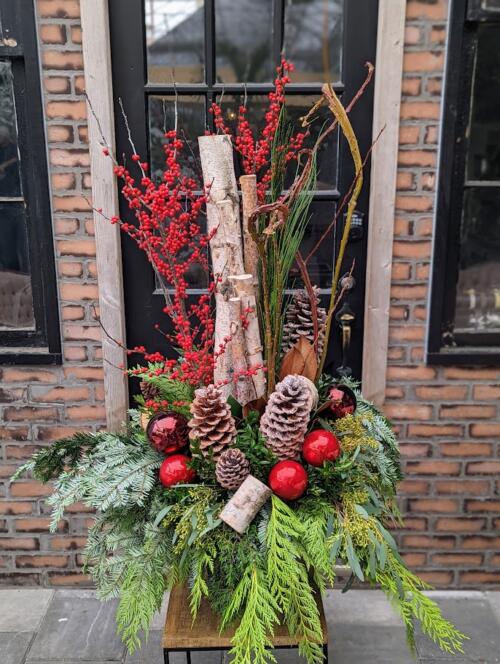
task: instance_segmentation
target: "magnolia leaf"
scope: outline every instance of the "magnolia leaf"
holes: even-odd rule
[[[298,341],[285,355],[281,364],[280,377],[281,381],[288,375],[294,374],[303,376],[314,382],[318,366],[317,361],[316,354],[312,345],[304,336],[300,336]]]

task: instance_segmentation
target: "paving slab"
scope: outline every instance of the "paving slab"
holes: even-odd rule
[[[115,616],[117,601],[101,602],[90,591],[74,590],[65,590],[56,593],[41,624],[40,629],[30,650],[27,661],[32,662],[47,660],[56,663],[67,660],[84,661],[122,661],[125,648],[116,631]]]
[[[4,632],[0,633],[0,660],[1,664],[22,664],[25,660],[26,653],[33,638],[34,633],[24,631],[22,632]]]
[[[477,663],[495,664],[500,662],[500,625],[486,597],[479,598],[466,596],[458,597],[440,597],[433,594],[433,599],[439,604],[445,617],[451,621],[458,629],[471,638],[464,643],[464,655],[458,655],[467,661]],[[457,662],[454,655],[444,653],[422,633],[418,627],[416,631],[416,640],[419,657],[423,660],[450,662]]]
[[[325,612],[328,620],[328,624],[333,626],[339,623],[346,625],[352,624],[357,625],[386,625],[401,626],[401,620],[382,591],[372,590],[354,590],[343,593],[339,590],[328,590],[324,599]]]
[[[54,594],[54,590],[34,588],[32,589],[20,588],[18,589],[4,589],[0,590],[0,632],[33,632],[37,630],[52,598]]]
[[[489,591],[484,594],[486,599],[491,607],[494,614],[496,618],[500,624],[500,591]]]

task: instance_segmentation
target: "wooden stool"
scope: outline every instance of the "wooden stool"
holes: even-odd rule
[[[177,586],[171,591],[162,642],[165,664],[170,664],[169,652],[185,652],[187,664],[191,664],[191,652],[202,651],[231,650],[232,646],[231,640],[234,634],[234,628],[229,628],[219,635],[219,617],[212,609],[208,601],[204,599],[200,607],[196,620],[193,625],[188,599],[188,589],[184,586]],[[298,641],[290,636],[285,625],[276,625],[272,642],[275,649],[285,649],[298,648]],[[326,664],[328,660],[328,636],[323,604],[318,594],[318,605],[323,635],[323,641],[322,645]]]

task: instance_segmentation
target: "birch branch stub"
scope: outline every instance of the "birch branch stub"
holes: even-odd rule
[[[243,229],[244,255],[245,272],[253,276],[254,287],[258,287],[258,268],[259,256],[257,246],[250,233],[248,224],[250,216],[258,205],[256,179],[256,175],[244,175],[239,178],[242,197]]]
[[[231,315],[231,347],[232,365],[233,371],[237,378],[233,382],[231,392],[238,402],[243,406],[253,401],[257,398],[255,387],[253,382],[249,376],[244,374],[248,367],[245,335],[242,324],[242,303],[239,297],[234,297],[229,300]]]
[[[220,519],[240,534],[244,534],[247,529],[257,514],[271,495],[271,490],[264,484],[252,475],[249,475],[244,481],[233,496],[224,507],[219,516]]]
[[[247,324],[244,332],[245,338],[247,366],[252,367],[263,366],[263,350],[260,332],[254,284],[253,283],[253,276],[250,274],[242,274],[240,275],[231,275],[229,278],[234,288],[236,295],[241,301],[242,311],[246,311],[246,320]],[[252,378],[257,398],[263,397],[266,392],[266,383],[265,372],[260,368]]]
[[[214,336],[214,349],[217,354],[214,370],[214,382],[220,389],[224,399],[227,399],[231,393],[232,387],[232,368],[231,345],[225,340],[231,337],[231,322],[232,316],[228,299],[220,292],[215,292],[216,311],[215,315],[216,321]],[[222,351],[221,346],[224,348]]]

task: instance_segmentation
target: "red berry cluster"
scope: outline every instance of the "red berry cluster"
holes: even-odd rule
[[[211,303],[214,284],[192,304],[187,301],[188,277],[194,266],[200,266],[205,272],[209,272],[207,248],[210,237],[202,231],[200,224],[202,209],[206,202],[207,192],[202,195],[195,193],[202,188],[194,179],[183,175],[180,160],[185,144],[177,135],[176,130],[164,133],[165,168],[161,181],[156,182],[147,175],[149,168],[136,153],[132,157],[133,162],[139,165],[141,176],[138,181],[124,165],[115,165],[115,173],[123,183],[121,191],[136,219],[136,223],[128,223],[116,217],[111,219],[111,223],[119,223],[122,230],[128,234],[146,254],[156,273],[173,291],[164,311],[173,321],[174,334],[165,335],[172,344],[181,350],[180,360],[168,360],[160,353],[148,353],[142,345],[128,352],[141,353],[148,362],[157,364],[156,374],[167,373],[172,377],[197,385],[211,382],[214,364],[213,342],[214,324]],[[147,367],[132,371],[138,374],[150,371]]]
[[[242,166],[244,174],[257,174],[257,190],[260,203],[265,203],[266,193],[272,179],[271,151],[276,131],[278,127],[282,110],[285,103],[285,87],[291,80],[288,74],[294,70],[293,65],[282,58],[274,84],[274,90],[268,96],[269,101],[268,108],[265,114],[265,125],[257,139],[248,120],[246,106],[239,107],[234,143],[236,149],[241,156]],[[282,151],[285,163],[296,160],[308,133],[296,131],[286,145],[278,146],[277,150]],[[221,106],[214,102],[210,110],[214,117],[214,124],[217,131],[229,134],[233,133],[225,123]]]

